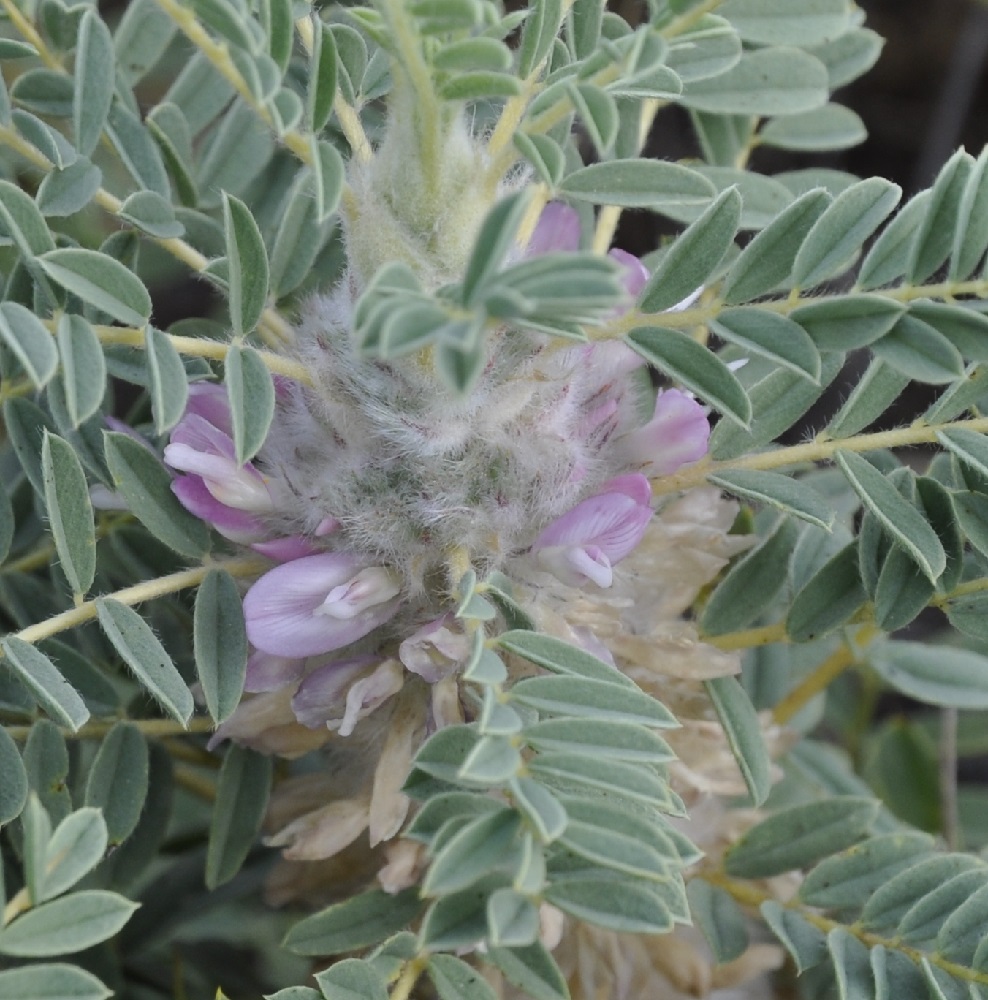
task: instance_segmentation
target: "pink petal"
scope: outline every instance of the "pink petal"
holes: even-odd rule
[[[659,394],[653,418],[648,424],[629,434],[624,443],[633,461],[648,463],[648,471],[655,475],[668,475],[704,456],[707,451],[710,428],[704,408],[688,395],[678,390],[670,389]]]
[[[189,397],[185,414],[201,417],[232,439],[233,435],[228,395],[225,387],[215,383],[203,382],[196,382],[189,385]]]
[[[651,516],[651,509],[638,503],[624,493],[608,493],[592,497],[582,502],[547,527],[533,545],[533,551],[556,546],[583,547],[593,544],[598,545],[612,562],[624,557],[640,539]]]
[[[562,202],[549,202],[542,211],[526,250],[525,256],[534,256],[556,251],[574,251],[580,248],[580,219],[576,210]]]
[[[252,586],[243,600],[248,639],[259,649],[287,657],[307,657],[331,651],[349,645],[392,617],[400,605],[399,597],[368,607],[347,620],[316,613],[333,589],[348,583],[370,561],[353,555],[334,553],[322,553],[285,563],[269,571]]]
[[[250,546],[262,555],[279,562],[287,562],[307,556],[317,554],[320,550],[316,549],[304,536],[293,536],[254,543]]]
[[[628,295],[636,299],[650,277],[648,270],[639,258],[621,249],[615,248],[609,251],[608,255],[621,266],[622,283]]]
[[[640,473],[632,473],[616,477],[604,483],[600,488],[600,494],[619,493],[629,497],[637,503],[644,506],[651,506],[651,487],[646,476]]]
[[[603,588],[609,587],[613,579],[611,564],[606,555],[596,546],[582,547],[571,547],[555,546],[538,551],[539,562],[565,584],[575,587],[583,586],[588,580]]]
[[[242,544],[248,544],[264,537],[266,529],[258,519],[244,511],[229,507],[217,500],[208,489],[200,476],[178,476],[171,484],[172,491],[187,510],[195,516],[211,525],[225,537]]]

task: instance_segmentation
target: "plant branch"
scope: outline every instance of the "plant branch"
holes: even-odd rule
[[[412,989],[426,966],[428,960],[424,957],[418,957],[408,962],[404,967],[390,995],[390,1000],[409,1000]]]
[[[702,484],[708,476],[730,469],[769,470],[788,466],[831,460],[837,450],[860,452],[935,443],[939,432],[952,429],[961,429],[984,433],[988,431],[988,418],[980,418],[929,424],[920,422],[886,431],[858,435],[842,439],[819,439],[808,443],[745,455],[738,458],[720,461],[703,459],[687,467],[681,472],[653,479],[652,484],[653,495],[660,496],[687,490]]]
[[[187,726],[173,719],[126,719],[129,723],[142,732],[146,737],[163,738],[210,732],[215,728],[215,723],[209,716],[198,716],[189,720]],[[75,731],[64,728],[59,729],[65,739],[87,740],[104,738],[120,721],[119,717],[89,721]],[[29,725],[5,726],[5,732],[18,742],[27,739],[33,726]]]
[[[864,930],[857,924],[844,924],[821,915],[812,909],[792,900],[784,903],[768,892],[750,883],[729,877],[721,871],[711,870],[701,870],[698,874],[705,880],[724,890],[742,905],[757,909],[765,902],[773,901],[792,911],[825,934],[836,929],[842,929],[855,937],[869,949],[880,945],[890,950],[898,951],[918,965],[925,959],[946,973],[962,981],[988,985],[988,972],[975,969],[949,961],[936,953],[927,953],[902,943],[899,938],[888,938]]]
[[[217,568],[224,569],[233,576],[250,576],[263,571],[268,565],[267,561],[254,557],[242,557],[207,564],[196,568],[181,571],[140,583],[104,596],[129,606],[199,585],[210,570]],[[97,617],[97,607],[96,598],[81,603],[75,607],[12,634],[17,638],[32,645]]]
[[[54,166],[40,151],[20,137],[12,128],[0,124],[0,141],[46,174],[53,171]],[[208,259],[193,247],[179,238],[157,238],[142,233],[146,238],[151,239],[176,258],[198,273],[204,273],[209,263]],[[290,325],[273,309],[265,308],[259,324],[259,331],[269,344],[287,343],[293,339]],[[94,196],[96,203],[119,221],[123,221],[118,214],[124,202],[101,187]]]

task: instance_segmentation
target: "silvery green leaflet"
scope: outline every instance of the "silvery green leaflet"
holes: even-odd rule
[[[982,792],[956,781],[958,759],[984,755],[988,688],[988,276],[988,153],[957,151],[927,190],[905,201],[894,183],[811,167],[769,177],[748,168],[758,146],[814,154],[861,142],[863,123],[830,95],[874,65],[883,44],[848,0],[651,0],[629,24],[594,0],[544,0],[511,12],[488,0],[380,0],[367,8],[270,0],[133,0],[109,23],[94,5],[0,0],[0,272],[0,722],[0,1000],[201,997],[319,1000],[676,998],[723,986],[731,997],[980,997],[988,994],[988,874]],[[656,212],[677,232],[642,261],[610,248],[624,208]],[[681,163],[641,157],[648,134],[685,111],[701,156]],[[163,329],[160,276],[208,288],[212,305]],[[854,379],[828,423],[796,446],[778,441],[848,372]],[[914,383],[934,387],[928,410],[898,427],[882,417]],[[882,722],[875,706],[889,691],[911,710]]]

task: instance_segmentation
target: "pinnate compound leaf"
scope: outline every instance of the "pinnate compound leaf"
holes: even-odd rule
[[[70,814],[58,825],[48,843],[43,888],[39,901],[53,898],[68,890],[102,860],[108,844],[106,824],[99,809],[84,806]]]
[[[642,725],[621,721],[593,718],[560,718],[539,721],[526,727],[523,734],[526,741],[536,749],[569,752],[584,752],[597,757],[606,757],[619,760],[665,763],[675,758],[673,751],[659,735]]]
[[[62,569],[74,594],[84,594],[93,584],[96,566],[96,545],[95,526],[86,477],[75,451],[63,438],[46,432],[42,443],[42,473],[49,524]]]
[[[274,416],[275,400],[274,384],[269,370],[256,350],[235,343],[230,345],[226,353],[224,382],[228,394],[235,447],[238,463],[245,463],[255,456],[263,444]]]
[[[51,660],[33,646],[12,634],[0,641],[0,647],[9,666],[47,714],[58,723],[76,731],[89,719],[90,713],[79,693],[64,679]]]
[[[234,744],[227,751],[219,776],[216,802],[212,814],[207,851],[205,880],[207,888],[214,889],[233,878],[240,869],[255,841],[267,808],[273,770],[272,757]]]
[[[988,708],[988,658],[970,651],[945,647],[933,649],[921,643],[913,642],[888,641],[874,644],[869,650],[868,663],[893,688],[923,703],[945,707],[976,709]]]
[[[688,83],[677,101],[687,107],[698,111],[716,114],[754,115],[770,116],[803,112],[825,104],[828,97],[828,81],[826,68],[819,60],[801,50],[779,47],[744,52],[739,61],[724,72]]]
[[[861,919],[862,926],[868,930],[877,930],[897,927],[907,911],[923,898],[961,873],[978,869],[985,873],[984,864],[973,856],[961,854],[935,854],[931,857],[914,857],[914,864],[887,879],[872,894],[862,910]]]
[[[510,861],[517,853],[520,845],[521,817],[515,810],[506,808],[493,813],[479,816],[468,823],[445,844],[433,861],[422,884],[422,895],[445,895],[464,889],[493,870]]]
[[[84,890],[44,903],[23,914],[0,931],[0,954],[29,958],[68,954],[84,950],[113,936],[122,928],[138,905],[115,893],[102,890]]]
[[[109,113],[115,85],[115,57],[112,34],[93,8],[84,14],[79,25],[75,61],[72,114],[76,148],[84,156],[89,156],[97,146]]]
[[[0,728],[0,772],[4,776],[0,786],[0,827],[8,823],[19,815],[27,802],[28,790],[28,778],[23,761],[15,743],[5,729]]]
[[[128,722],[121,721],[112,728],[101,744],[90,769],[85,792],[85,804],[100,809],[105,819],[110,844],[115,847],[122,843],[136,828],[148,793],[149,771],[149,752],[147,740],[136,726]]]
[[[850,25],[849,10],[844,0],[815,0],[795,6],[787,0],[728,0],[718,7],[718,13],[728,19],[745,41],[769,45],[806,45],[842,35]]]
[[[153,453],[126,434],[109,432],[105,436],[105,456],[116,488],[122,493],[130,509],[155,537],[180,553],[197,559],[208,549],[209,541],[208,530],[203,522],[186,511],[171,492],[171,476]]]
[[[834,519],[834,511],[824,498],[812,487],[794,478],[777,473],[764,471],[737,469],[722,472],[708,476],[708,481],[737,496],[753,502],[767,504],[795,517],[829,531]]]
[[[781,519],[774,531],[759,545],[736,562],[717,586],[704,609],[700,622],[701,631],[709,635],[718,635],[738,630],[746,626],[764,611],[785,584],[784,574],[779,573],[778,566],[784,565],[796,539],[796,527],[787,519]]]
[[[687,892],[692,917],[709,945],[718,964],[732,961],[745,951],[749,942],[748,933],[744,915],[737,904],[727,892],[699,878],[694,878],[688,883]]]
[[[827,799],[805,803],[776,812],[745,833],[725,854],[725,869],[729,874],[744,878],[762,878],[805,867],[822,858],[840,851],[863,839],[878,814],[879,803],[875,800],[839,795]]]
[[[867,131],[859,115],[850,109],[831,103],[800,114],[774,118],[763,127],[759,134],[762,145],[796,151],[824,151],[846,149],[859,144],[867,138]]]
[[[729,745],[741,772],[754,805],[760,806],[768,796],[772,781],[770,760],[757,713],[747,693],[735,677],[720,677],[704,682],[705,689],[713,704]]]
[[[139,681],[172,718],[185,725],[193,713],[194,703],[190,691],[163,646],[140,615],[129,607],[111,598],[99,598],[96,602],[98,618],[105,634]]]
[[[222,570],[210,570],[197,592],[194,617],[194,649],[197,672],[210,715],[218,724],[230,715],[239,702],[245,679],[248,650],[241,599],[237,586],[230,574]]]
[[[441,1000],[496,1000],[496,995],[477,970],[454,956],[443,954],[435,954],[430,957],[426,970]]]
[[[598,163],[578,169],[566,176],[560,185],[560,191],[572,199],[599,204],[646,208],[661,210],[663,206],[686,205],[702,205],[712,199],[716,193],[713,184],[697,172],[681,165],[664,161],[644,159],[625,159]]]
[[[870,838],[822,861],[807,875],[799,890],[799,898],[807,905],[828,908],[855,907],[903,871],[929,856],[934,847],[932,838],[926,834],[911,831],[902,833],[893,833]]]
[[[668,374],[743,429],[748,427],[752,413],[750,401],[741,384],[727,366],[714,354],[681,331],[665,328],[641,327],[628,332],[626,342],[648,362]]]
[[[832,276],[841,265],[847,264],[853,254],[895,208],[901,196],[901,187],[878,177],[861,181],[840,194],[815,223],[797,253],[792,275],[793,285],[803,288],[813,287]]]
[[[11,351],[19,364],[36,388],[43,388],[55,373],[58,363],[58,356],[53,339],[47,329],[36,316],[27,309],[15,302],[2,302],[0,306],[0,339]]]
[[[851,542],[824,564],[797,593],[790,607],[786,622],[786,632],[794,642],[805,642],[826,635],[850,619],[866,601],[867,595],[861,580],[858,564],[857,542]]]
[[[102,345],[89,323],[80,315],[63,313],[59,320],[57,335],[58,350],[61,358],[66,409],[73,427],[78,427],[98,410],[105,392],[106,368]]]
[[[946,554],[938,537],[926,520],[873,465],[856,453],[839,450],[835,456],[837,463],[868,510],[875,516],[892,539],[906,550],[933,583],[946,570]]]
[[[545,893],[546,900],[577,919],[621,933],[662,934],[672,930],[675,921],[671,912],[657,892],[644,883],[587,880],[571,881],[556,881],[548,887]]]
[[[912,246],[907,277],[911,283],[920,284],[931,276],[947,258],[952,249],[955,228],[958,223],[958,212],[968,178],[972,172],[975,160],[961,148],[952,156],[941,170],[932,188],[923,219],[918,228]]]
[[[791,273],[796,252],[817,220],[831,204],[831,198],[825,190],[818,188],[805,193],[787,207],[748,244],[731,267],[724,280],[723,293],[726,302],[732,305],[750,301],[771,291],[785,282]]]
[[[339,962],[322,972],[316,974],[315,978],[326,1000],[387,1000],[388,996],[385,981],[369,962],[353,957]]]
[[[62,963],[44,963],[0,972],[0,1000],[105,1000],[112,995],[112,991],[93,975],[76,966]]]
[[[581,677],[637,690],[637,686],[615,667],[608,664],[593,655],[554,637],[525,630],[515,629],[497,636],[497,644],[504,649],[550,671],[555,674]]]
[[[635,723],[646,726],[661,728],[676,727],[678,723],[669,711],[659,702],[643,692],[587,678],[563,677],[535,677],[524,679],[513,685],[509,694],[511,701],[530,706],[545,714]]]
[[[230,314],[235,334],[241,338],[254,329],[265,307],[269,285],[269,267],[266,249],[256,221],[247,206],[237,198],[224,192],[223,201],[223,212],[227,259],[229,266],[228,277]]]
[[[64,248],[49,251],[37,257],[37,262],[50,278],[70,292],[123,324],[140,328],[144,326],[151,314],[152,308],[150,296],[141,279],[120,262],[102,253],[82,248]]]
[[[720,263],[731,246],[740,222],[741,210],[741,196],[734,186],[720,194],[694,223],[672,244],[639,296],[639,308],[646,313],[662,312],[679,303],[704,284]]]
[[[966,279],[974,270],[988,248],[988,172],[988,150],[983,150],[968,174],[952,227],[954,231],[948,276],[951,280]]]
[[[410,888],[393,895],[380,890],[366,892],[334,905],[301,920],[292,927],[285,937],[283,946],[295,954],[304,956],[334,955],[366,948],[376,944],[407,926],[422,912],[423,904],[416,888]]]

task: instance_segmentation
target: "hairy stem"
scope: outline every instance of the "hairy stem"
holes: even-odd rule
[[[408,962],[402,971],[390,995],[390,1000],[409,1000],[411,992],[427,963],[427,958],[419,957]]]

